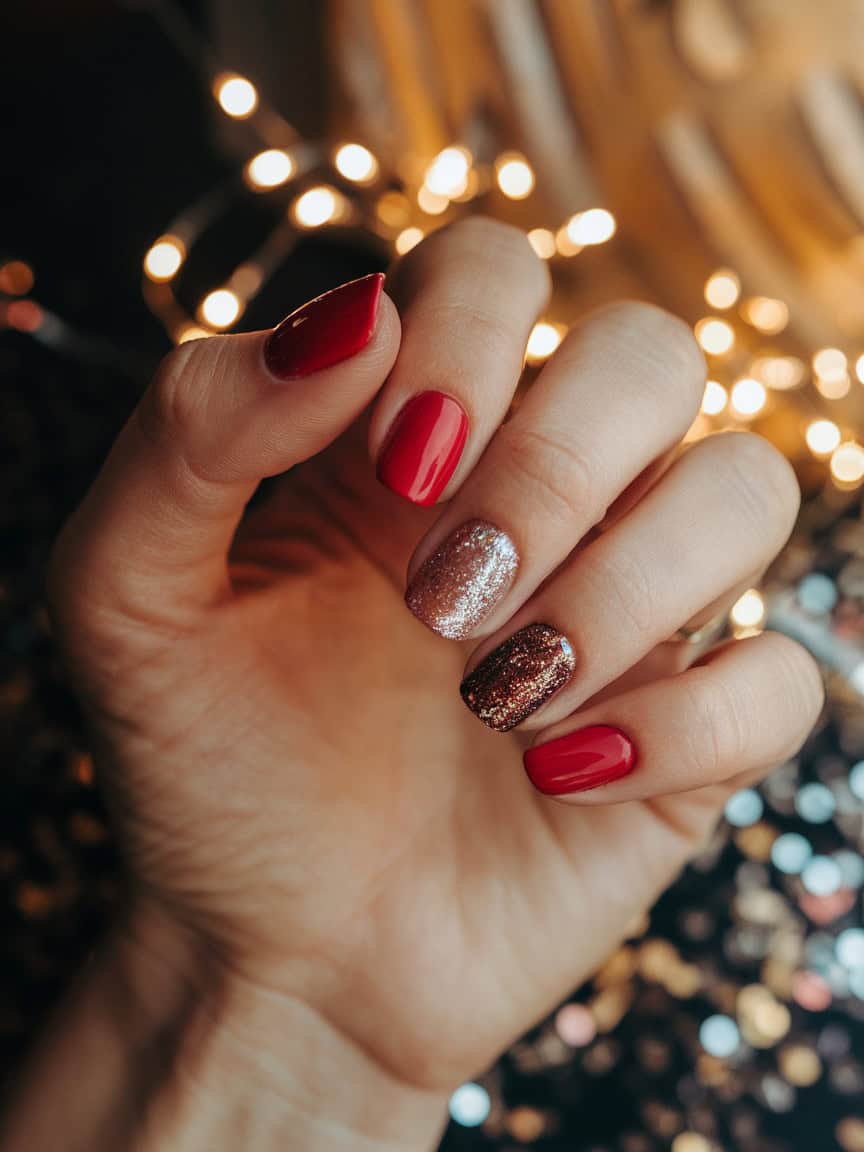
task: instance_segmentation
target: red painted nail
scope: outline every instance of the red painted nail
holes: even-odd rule
[[[455,471],[467,439],[468,419],[462,407],[451,397],[436,391],[428,391],[413,397],[402,409],[396,419],[378,463],[377,474],[380,481],[396,493],[417,504],[426,506],[435,503]]]
[[[525,753],[524,762],[527,774],[538,791],[548,795],[560,795],[585,791],[604,785],[628,775],[636,765],[636,750],[630,739],[619,730],[610,726],[598,725],[584,728],[532,748]]]
[[[286,317],[268,336],[264,350],[266,364],[270,371],[279,378],[302,377],[331,366],[354,355],[367,345],[374,332],[384,277],[382,273],[374,273],[342,285],[306,303]]]

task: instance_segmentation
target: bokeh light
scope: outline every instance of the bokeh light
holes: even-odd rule
[[[148,251],[144,260],[144,270],[147,276],[155,282],[166,282],[172,279],[178,272],[185,258],[185,247],[178,237],[166,235],[157,240]]]
[[[359,143],[345,143],[337,149],[334,156],[334,163],[337,170],[345,179],[360,184],[370,184],[377,178],[379,171],[378,161],[371,151]]]
[[[229,116],[235,119],[245,119],[252,115],[258,106],[258,94],[254,85],[245,77],[233,73],[219,75],[214,82],[214,95],[222,110]]]
[[[495,164],[496,179],[498,186],[504,195],[513,200],[520,200],[529,196],[533,189],[535,184],[534,172],[524,156],[519,153],[507,152],[498,157]]]
[[[290,154],[282,149],[268,149],[259,153],[250,160],[246,168],[248,182],[254,187],[260,189],[270,189],[278,187],[286,183],[293,176],[295,169],[295,164]]]

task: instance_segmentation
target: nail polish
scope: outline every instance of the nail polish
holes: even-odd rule
[[[382,273],[374,273],[342,285],[306,303],[286,317],[268,336],[264,349],[265,362],[273,375],[281,379],[303,377],[331,366],[354,355],[367,345],[374,332],[384,277]]]
[[[457,401],[441,392],[427,391],[410,399],[397,416],[378,461],[377,474],[380,481],[390,489],[414,503],[425,506],[434,504],[443,491],[456,469],[467,439],[468,421],[466,413]]]
[[[418,619],[441,636],[451,639],[464,639],[490,613],[510,588],[519,566],[518,553],[510,537],[490,523],[474,518],[453,531],[419,568],[408,587],[405,597],[406,604]]]
[[[631,740],[621,730],[601,724],[577,730],[529,749],[523,757],[526,771],[534,786],[541,792],[548,795],[561,795],[591,790],[628,775],[636,765],[636,750]]]
[[[501,732],[507,731],[520,723],[570,680],[576,667],[576,657],[572,646],[566,637],[547,624],[535,623],[522,628],[495,649],[463,680],[460,690],[463,699],[472,712],[489,727]]]

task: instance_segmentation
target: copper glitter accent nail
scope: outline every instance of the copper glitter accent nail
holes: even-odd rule
[[[487,726],[502,732],[511,729],[532,713],[571,678],[576,666],[575,652],[567,638],[549,625],[536,622],[521,629],[491,652],[463,681],[460,690],[464,702]]]
[[[441,636],[451,639],[461,639],[469,635],[499,602],[511,585],[519,565],[519,558],[514,544],[507,534],[485,521],[475,519],[466,522],[453,531],[417,571],[406,592],[406,604],[419,620]]]

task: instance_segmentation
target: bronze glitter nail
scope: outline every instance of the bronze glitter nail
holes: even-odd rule
[[[417,571],[406,592],[406,604],[419,620],[441,636],[452,639],[464,639],[500,601],[511,585],[519,565],[519,558],[514,544],[507,534],[485,521],[474,519],[463,524],[450,534]]]
[[[460,690],[464,702],[487,726],[501,732],[511,729],[522,721],[569,681],[576,667],[576,657],[572,646],[567,638],[549,625],[536,622],[521,629],[491,652],[463,681]]]

